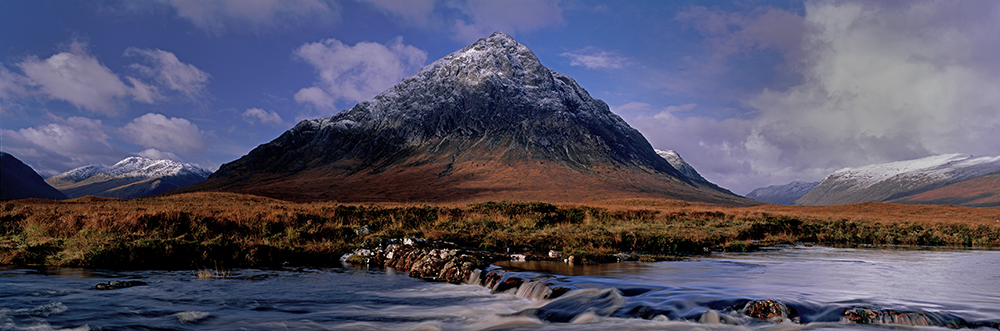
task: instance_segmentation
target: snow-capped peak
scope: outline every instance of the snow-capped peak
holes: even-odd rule
[[[79,167],[63,173],[50,177],[51,180],[58,181],[62,181],[79,182],[91,177],[98,176],[117,178],[135,177],[142,178],[152,178],[188,174],[195,175],[206,178],[211,175],[211,171],[188,163],[182,163],[169,160],[154,160],[142,157],[134,157],[126,158],[109,167],[95,164]]]
[[[176,175],[187,173],[206,177],[212,173],[207,170],[193,165],[189,163],[182,163],[169,160],[154,160],[142,157],[133,156],[125,159],[108,168],[99,174],[112,177],[136,177],[151,178]]]

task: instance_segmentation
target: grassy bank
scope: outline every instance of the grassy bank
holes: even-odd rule
[[[333,265],[342,254],[367,242],[385,238],[416,237],[449,241],[486,250],[558,250],[579,260],[602,261],[607,254],[641,252],[649,256],[703,253],[708,250],[745,251],[768,245],[807,242],[826,244],[889,244],[1000,247],[1000,209],[941,206],[912,206],[872,203],[833,207],[756,206],[735,208],[703,206],[668,200],[616,200],[583,205],[555,205],[543,203],[488,202],[461,206],[391,205],[369,206],[322,203],[299,204],[253,196],[219,193],[193,193],[173,196],[127,200],[86,198],[60,202],[40,200],[19,200],[0,203],[0,264],[39,265],[113,268],[148,268],[187,269],[277,266],[286,263],[301,265]]]

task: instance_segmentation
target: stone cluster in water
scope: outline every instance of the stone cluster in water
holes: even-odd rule
[[[479,252],[467,250],[446,242],[428,241],[408,238],[403,240],[392,240],[365,248],[359,249],[342,257],[342,261],[358,264],[373,266],[381,266],[408,272],[409,276],[430,281],[445,282],[457,284],[467,283],[473,273],[483,269],[493,262],[511,258],[506,255]]]
[[[111,281],[107,283],[100,283],[95,286],[94,290],[111,290],[129,287],[149,285],[142,281]]]

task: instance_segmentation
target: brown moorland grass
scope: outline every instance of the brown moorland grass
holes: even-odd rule
[[[744,251],[763,246],[804,242],[827,244],[916,245],[1000,247],[1000,208],[979,208],[869,203],[827,207],[781,206],[724,207],[654,199],[625,199],[559,205],[537,202],[485,202],[463,205],[443,205],[296,203],[256,196],[230,193],[191,193],[168,196],[123,200],[90,197],[63,201],[29,199],[0,202],[0,264],[122,268],[195,269],[278,266],[286,263],[317,266],[336,265],[341,255],[360,246],[390,238],[413,237],[450,241],[460,245],[488,250],[539,251],[558,250],[581,261],[609,261],[609,254],[623,252],[635,258],[650,259],[671,255],[699,254],[711,250]]]

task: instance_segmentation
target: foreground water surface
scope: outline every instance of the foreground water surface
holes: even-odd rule
[[[560,298],[562,306],[549,300],[534,300],[526,290],[494,293],[482,286],[428,283],[392,270],[372,268],[285,269],[281,270],[242,269],[230,271],[229,278],[199,279],[193,271],[117,271],[82,269],[48,269],[0,268],[0,330],[170,330],[193,329],[244,330],[427,330],[508,329],[598,330],[615,329],[647,330],[812,329],[945,329],[941,327],[912,327],[847,324],[838,321],[846,308],[865,307],[926,314],[931,319],[975,326],[1000,324],[1000,250],[979,250],[797,247],[743,254],[720,254],[688,261],[581,266],[505,263],[506,274],[526,279],[538,278],[574,290]],[[758,299],[776,299],[789,305],[801,318],[801,323],[756,321],[732,311],[731,307]],[[94,289],[95,284],[136,279],[149,285],[102,291]],[[570,315],[566,323],[532,313],[555,307]],[[585,294],[612,293],[603,297]]]

